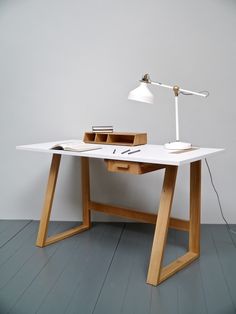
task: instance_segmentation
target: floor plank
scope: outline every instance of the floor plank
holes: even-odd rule
[[[3,246],[0,250],[0,269],[2,265],[8,261],[8,259],[19,251],[25,243],[29,243],[27,242],[31,237],[36,235],[36,231],[38,226],[38,222],[31,222],[23,229],[13,238],[9,241],[7,245]]]
[[[173,276],[167,280],[157,287],[152,287],[152,296],[150,306],[150,314],[154,314],[158,313],[163,314],[171,314],[173,313],[178,314],[178,313],[182,314],[178,309],[178,285]],[[168,234],[167,245],[165,249],[165,253],[164,257],[163,266],[168,264],[177,258],[176,235],[176,230],[170,229]],[[152,239],[149,240],[152,241]]]
[[[31,221],[23,220],[1,220],[0,229],[0,248],[2,247],[9,241],[16,236],[16,234],[26,227]]]
[[[176,274],[173,278],[173,282],[177,282],[178,286],[178,309],[179,313],[183,314],[187,313],[196,314],[207,314],[206,297],[203,288],[203,282],[200,269],[199,260],[197,260]],[[176,243],[178,255],[179,256],[183,255],[186,251],[188,246],[188,232],[177,231],[176,234]]]
[[[73,313],[78,314],[78,307],[83,314],[92,313],[95,306],[101,290],[103,288],[103,284],[109,270],[109,268],[121,236],[123,231],[123,223],[121,224],[102,224],[104,230],[100,238],[92,240],[88,251],[86,255],[80,257],[80,264],[83,265],[81,271],[78,276],[77,284],[72,297],[69,302],[67,307],[65,313]]]
[[[221,268],[221,264],[218,258],[217,252],[211,233],[211,229],[210,225],[203,225],[201,229],[201,257],[199,260],[200,269],[202,276],[204,291],[206,298],[207,308],[209,314],[232,314],[236,312],[233,302],[228,292],[228,288]],[[212,228],[217,232],[218,226]]]
[[[36,232],[38,230],[35,230],[35,236],[30,238],[26,241],[24,246],[12,256],[8,259],[7,263],[3,264],[0,269],[0,301],[1,307],[0,309],[3,313],[8,312],[21,296],[24,291],[30,284],[35,277],[48,262],[50,258],[61,244],[61,243],[56,244],[42,249],[35,246]],[[60,224],[56,223],[50,228],[52,232],[57,232],[64,228],[64,226],[60,227]]]
[[[148,313],[158,313],[162,314],[174,313],[170,311],[176,309],[177,293],[176,287],[171,288],[169,284],[163,285],[161,290],[146,284],[146,279],[151,250],[152,240],[154,232],[154,227],[146,224],[126,224],[126,227],[117,250],[108,275],[94,312],[95,314],[110,313],[126,313],[128,314],[133,313],[137,314]],[[170,239],[168,240],[167,248],[164,260],[164,265],[176,257],[172,253]],[[163,302],[163,297],[168,298],[168,302]],[[169,234],[173,237],[173,233]]]
[[[141,224],[126,224],[126,226],[113,260],[107,277],[95,308],[94,311],[95,314],[102,313],[127,313],[127,311],[132,314],[135,310],[138,313],[148,313],[151,294],[151,286],[144,284],[146,281],[147,265],[147,261],[150,255],[151,243],[146,240],[150,237],[150,226]],[[142,295],[141,301],[137,295]],[[152,233],[154,230],[152,227]]]
[[[10,313],[65,313],[69,304],[72,312],[74,307],[77,314],[79,307],[83,313],[87,313],[88,308],[93,306],[92,299],[96,299],[99,288],[104,277],[104,271],[106,273],[109,262],[109,258],[105,254],[111,255],[113,250],[117,243],[117,240],[122,228],[121,226],[107,225],[100,224],[95,226],[90,230],[66,240],[72,244],[70,245],[64,241],[65,245],[60,247],[51,259],[47,266],[34,281]],[[26,303],[30,298],[31,302]],[[95,262],[97,267],[93,267]],[[98,266],[101,266],[98,272]]]
[[[221,267],[221,271],[224,277],[224,284],[226,284],[228,293],[234,305],[234,313],[236,313],[236,248],[233,244],[231,238],[232,237],[236,244],[236,235],[232,233],[230,238],[230,236],[225,225],[218,225],[214,226],[210,225],[210,229],[212,237],[216,250],[217,254]],[[235,224],[232,229],[236,230]]]
[[[29,233],[29,237],[26,237],[22,246],[11,255],[10,254],[12,245],[11,241],[5,250],[1,249],[0,254],[1,258],[3,261],[0,266],[0,279],[1,277],[0,286],[0,292],[5,286],[16,274],[17,273],[21,271],[21,269],[30,258],[39,251],[37,247],[35,246],[35,242],[38,226],[38,224],[34,224],[34,229],[32,233]],[[51,229],[56,231],[58,228],[58,224],[54,224]],[[9,254],[9,258],[5,259],[5,252],[8,248]],[[13,249],[14,251],[14,246]]]
[[[10,312],[11,313],[35,313],[39,307],[41,303],[48,294],[50,290],[55,283],[58,278],[69,261],[73,253],[78,247],[79,240],[77,236],[65,240],[61,242],[60,246],[55,250],[54,254],[50,257],[48,261],[40,271],[37,276],[34,277],[30,284],[23,292],[20,297],[16,302]],[[79,238],[83,241],[83,235]]]

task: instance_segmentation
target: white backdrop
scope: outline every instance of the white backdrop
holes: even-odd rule
[[[236,1],[206,0],[154,1],[111,1],[105,0],[95,1],[31,0],[11,1],[1,0],[0,5],[0,133],[1,141],[0,170],[1,176],[0,219],[38,219],[40,215],[50,162],[49,156],[15,150],[15,145],[83,137],[84,131],[90,130],[92,125],[99,124],[114,125],[116,131],[147,131],[149,143],[160,144],[173,139],[175,134],[173,96],[170,91],[156,87],[152,88],[156,103],[150,105],[128,101],[127,95],[144,73],[149,72],[153,80],[172,85],[177,84],[184,88],[197,91],[208,89],[211,95],[207,99],[189,96],[180,96],[180,133],[181,139],[203,147],[225,147],[226,152],[208,160],[221,197],[225,215],[231,223],[236,223],[234,175],[236,171],[235,156],[235,107],[234,98],[236,65],[235,61],[236,49],[235,31],[236,27]],[[92,199],[144,209],[155,213],[161,188],[162,172],[136,176],[108,173],[102,161],[92,161]],[[52,217],[57,220],[81,220],[80,164],[78,159],[66,157],[62,160]],[[205,164],[203,170],[202,223],[222,223],[215,195],[212,189]],[[179,172],[173,211],[173,216],[188,217],[188,168],[182,167]],[[99,220],[112,219],[98,214],[92,218]]]

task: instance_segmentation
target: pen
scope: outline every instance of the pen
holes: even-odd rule
[[[113,151],[113,154],[115,154],[116,150],[115,148]]]
[[[129,152],[128,154],[131,154],[136,153],[142,151],[140,149],[138,150]]]
[[[130,149],[126,150],[120,153],[122,154],[126,153],[130,151]]]

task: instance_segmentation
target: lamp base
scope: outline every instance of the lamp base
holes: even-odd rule
[[[190,149],[192,147],[191,143],[187,143],[178,141],[175,142],[167,143],[163,146],[167,149],[170,150],[183,150]]]

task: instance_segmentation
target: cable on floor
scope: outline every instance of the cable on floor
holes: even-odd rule
[[[211,183],[214,191],[216,195],[222,218],[224,221],[226,225],[227,229],[228,232],[235,248],[236,248],[236,245],[232,236],[232,232],[234,234],[236,234],[236,231],[231,228],[230,225],[226,219],[224,215],[219,194],[215,186],[213,179],[212,172],[210,168],[209,164],[207,160],[207,158],[205,158],[205,162],[209,173]]]

